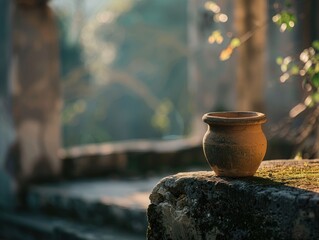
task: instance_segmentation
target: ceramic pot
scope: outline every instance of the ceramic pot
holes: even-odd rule
[[[261,124],[266,123],[266,118],[263,113],[253,112],[212,112],[210,113],[206,113],[202,118],[204,122],[208,124],[208,129],[203,139],[203,148],[206,159],[217,176],[242,177],[254,175],[265,155],[267,145],[267,141],[262,129]]]

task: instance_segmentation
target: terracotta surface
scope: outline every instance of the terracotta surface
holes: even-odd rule
[[[258,168],[265,155],[267,144],[268,143],[260,125],[266,122],[266,118],[264,114],[256,112],[214,112],[212,113],[208,113],[203,116],[203,121],[209,125],[206,133],[203,139],[203,147],[205,156],[211,167],[218,176],[225,176],[236,177],[253,176]]]

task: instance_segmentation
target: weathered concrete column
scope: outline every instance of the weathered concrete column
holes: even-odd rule
[[[19,0],[12,2],[12,12],[10,20],[11,24],[10,69],[10,73],[8,79],[4,79],[9,83],[5,94],[7,99],[6,110],[9,118],[5,120],[12,128],[12,135],[15,139],[5,146],[2,144],[1,161],[3,164],[0,169],[3,173],[0,177],[4,175],[10,176],[11,180],[9,181],[19,187],[31,180],[56,177],[60,172],[61,164],[58,158],[58,150],[60,147],[60,116],[61,102],[59,76],[59,60],[58,33],[56,25],[56,21],[50,9],[46,4],[47,1]]]
[[[295,161],[290,161],[269,161],[263,163],[256,177],[239,179],[221,178],[214,176],[213,172],[196,172],[182,173],[164,178],[153,190],[150,196],[151,203],[148,208],[148,240],[163,239],[195,239],[237,239],[319,239],[319,161]]]

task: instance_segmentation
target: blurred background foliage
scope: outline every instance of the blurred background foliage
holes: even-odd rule
[[[57,15],[60,30],[61,62],[64,97],[63,122],[63,138],[65,147],[76,145],[133,139],[166,139],[179,138],[188,133],[190,124],[191,101],[187,87],[187,60],[186,32],[187,23],[186,6],[182,0],[173,1],[167,0],[148,1],[144,0],[136,1],[131,0],[85,1],[81,0],[73,1],[63,1],[55,0],[50,3]]]
[[[319,146],[312,150],[301,150],[300,145],[306,138],[308,146],[313,146],[319,134],[313,134],[317,129],[319,112],[318,107],[318,48],[316,22],[316,1],[301,2],[293,0],[268,0],[267,21],[253,31],[237,37],[234,23],[235,1],[218,0],[214,1],[198,0],[195,9],[189,9],[189,2],[181,0],[120,0],[53,0],[49,2],[57,17],[60,31],[61,59],[64,107],[63,112],[63,137],[64,147],[94,143],[110,142],[133,139],[171,139],[182,138],[192,133],[193,120],[206,111],[236,110],[237,78],[236,72],[237,50],[260,28],[267,28],[266,60],[265,69],[264,108],[269,120],[266,129],[268,138],[274,145],[278,145],[277,149],[270,149],[274,154],[278,149],[278,154],[271,155],[272,158],[288,158],[301,152],[304,157],[309,158],[317,156]],[[196,79],[190,72],[195,63],[197,70]],[[196,37],[190,35],[190,26],[195,26]],[[198,11],[198,19],[192,19],[191,12]],[[190,37],[196,40],[195,46],[191,43]]]

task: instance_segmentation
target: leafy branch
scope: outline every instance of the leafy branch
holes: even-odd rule
[[[307,151],[308,157],[319,157],[319,93],[319,40],[314,40],[310,47],[306,48],[296,57],[289,56],[285,57],[279,57],[275,60],[280,67],[282,74],[279,79],[282,84],[294,77],[301,80],[301,85],[306,94],[304,100],[291,109],[289,113],[289,118],[283,124],[279,124],[274,129],[277,134],[290,140],[295,143],[297,147],[296,156],[302,157]],[[229,59],[236,48],[240,47],[243,43],[249,40],[258,30],[267,25],[267,23],[257,26],[251,31],[246,33],[242,36],[233,37],[233,34],[228,34],[226,38],[218,29],[212,32],[208,39],[209,44],[222,44],[227,37],[229,42],[226,48],[221,51],[219,57],[221,61],[225,61]],[[288,30],[292,30],[295,26],[297,22],[297,17],[293,10],[293,6],[291,1],[287,0],[282,7],[277,3],[274,4],[275,9],[279,11],[272,17],[272,21],[279,27],[280,32],[284,32]],[[205,8],[215,14],[214,21],[222,14],[219,6],[214,2],[210,1],[205,4]],[[304,112],[306,113],[301,117],[301,122],[294,128],[293,120]],[[225,21],[218,21],[222,23],[227,21],[228,16]]]
[[[283,73],[280,78],[280,82],[284,83],[288,80],[293,76],[298,76],[302,81],[302,87],[307,91],[307,96],[304,101],[293,108],[290,112],[290,117],[294,118],[297,116],[308,107],[313,107],[314,105],[319,103],[319,41],[313,41],[312,46],[303,50],[299,56],[299,59],[294,59],[290,56],[283,58],[279,56],[276,60],[277,64],[280,65],[281,70]]]
[[[244,43],[254,36],[255,33],[269,24],[266,22],[255,26],[254,30],[247,32],[241,36],[231,37],[223,36],[220,30],[214,30],[208,38],[208,42],[211,44],[218,43],[216,44],[221,44],[224,42],[225,38],[229,38],[229,43],[226,48],[222,50],[219,56],[221,61],[225,61],[229,59],[233,53],[235,49],[239,47]],[[291,9],[292,5],[288,0],[283,8],[277,14],[272,17],[272,21],[280,27],[280,31],[283,32],[287,30],[291,30],[295,26],[297,19]],[[220,6],[216,3],[212,1],[207,1],[204,6],[206,10],[212,12],[214,16],[213,19],[216,22],[223,23],[227,22],[228,18],[226,14],[222,13]],[[230,36],[234,36],[231,33]]]

